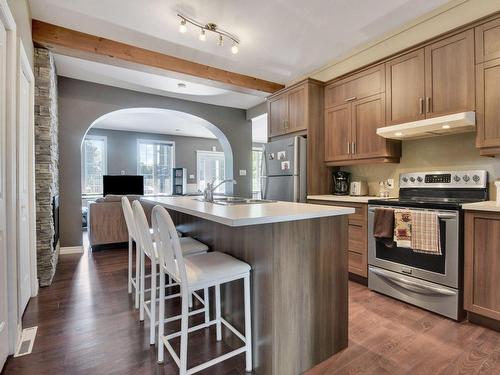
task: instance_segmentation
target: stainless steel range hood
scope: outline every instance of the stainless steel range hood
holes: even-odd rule
[[[425,138],[429,137],[468,132],[472,132],[476,130],[475,114],[474,110],[469,112],[464,112],[443,116],[400,124],[391,126],[384,127],[377,129],[377,134],[385,138],[401,140]]]

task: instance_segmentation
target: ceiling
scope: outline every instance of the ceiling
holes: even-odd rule
[[[163,75],[154,74],[81,59],[62,55],[55,54],[56,73],[61,76],[97,83],[142,92],[210,104],[236,108],[247,109],[261,103],[266,99],[262,96],[251,95],[206,85],[168,77]],[[178,83],[184,83],[185,87],[179,88]]]
[[[350,52],[355,48],[371,40],[379,37],[444,4],[450,0],[355,0],[259,0],[255,1],[237,0],[228,1],[176,0],[30,0],[32,18],[81,31],[223,69],[285,84],[303,76]],[[223,47],[217,46],[213,34],[203,43],[197,39],[199,31],[190,26],[185,34],[178,33],[179,21],[176,16],[177,10],[202,22],[215,22],[222,28],[236,35],[241,39],[240,52],[236,55],[231,54],[230,48],[227,44]]]
[[[134,108],[121,110],[107,114],[97,120],[92,126],[93,128],[150,133],[166,134],[180,136],[196,137],[216,139],[217,138],[207,127],[212,126],[207,121],[198,117],[182,112],[164,109],[144,108]]]

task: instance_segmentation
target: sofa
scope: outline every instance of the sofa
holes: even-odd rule
[[[128,232],[121,204],[122,195],[108,195],[103,198],[98,198],[96,201],[89,204],[88,215],[88,231],[89,243],[91,247],[102,247],[116,244],[120,244],[128,242]],[[141,202],[146,214],[147,219],[150,223],[153,205],[147,203]],[[128,195],[127,197],[131,203],[135,200],[139,200],[140,196],[132,195]]]

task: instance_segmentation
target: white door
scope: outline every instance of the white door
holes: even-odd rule
[[[6,88],[6,31],[2,23],[0,23],[0,372],[8,354],[9,349],[8,344],[8,336],[7,317],[8,313],[7,282],[7,252],[5,240],[6,236],[6,224],[5,220],[6,216],[5,192],[6,186],[6,166],[5,162],[6,158]]]
[[[30,241],[31,232],[30,227],[29,206],[30,208],[29,179],[30,168],[29,165],[30,145],[28,140],[30,139],[29,132],[31,128],[30,123],[31,100],[30,79],[26,74],[25,70],[21,68],[19,77],[18,138],[17,146],[18,148],[18,246],[18,275],[19,303],[20,315],[24,312],[31,295],[31,280],[30,275],[31,269],[30,265],[31,261]]]

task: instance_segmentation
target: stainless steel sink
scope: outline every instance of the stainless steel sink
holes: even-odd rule
[[[230,205],[243,205],[254,204],[273,203],[277,201],[258,199],[250,199],[239,197],[215,197],[213,202],[208,202],[210,203],[229,206]],[[200,197],[196,198],[194,199],[196,200],[206,202],[204,198]]]

